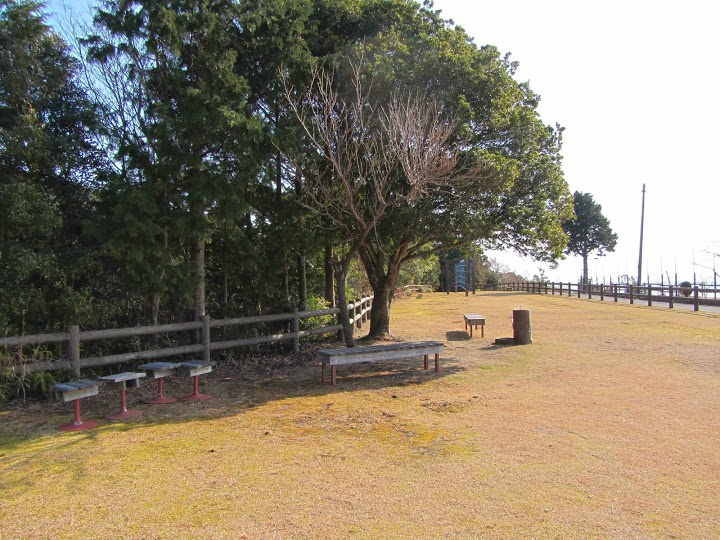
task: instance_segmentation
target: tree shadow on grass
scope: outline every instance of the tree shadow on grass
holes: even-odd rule
[[[446,337],[447,341],[470,341],[471,337],[467,331],[446,331]]]
[[[337,366],[337,385],[321,384],[321,364],[314,360],[276,373],[251,379],[220,364],[213,373],[200,377],[200,392],[212,396],[211,400],[196,402],[178,401],[170,404],[158,405],[144,404],[144,400],[154,397],[157,391],[156,382],[151,379],[143,381],[140,388],[127,390],[127,408],[142,410],[142,416],[124,421],[106,421],[105,416],[117,412],[120,404],[119,392],[107,386],[101,387],[99,395],[81,400],[81,416],[83,421],[96,420],[101,421],[96,428],[72,433],[64,433],[57,430],[58,425],[69,423],[73,416],[73,404],[49,401],[30,401],[9,406],[0,411],[0,457],[34,440],[43,446],[42,439],[48,439],[48,445],[55,449],[85,443],[108,431],[128,432],[161,424],[177,424],[210,420],[236,415],[271,402],[292,398],[310,398],[348,392],[381,390],[389,388],[414,386],[420,388],[426,384],[466,370],[455,357],[440,357],[440,372],[434,372],[434,358],[429,358],[429,369],[424,371],[422,357],[394,361],[371,362]],[[192,379],[174,375],[165,379],[164,395],[178,398],[192,393]]]

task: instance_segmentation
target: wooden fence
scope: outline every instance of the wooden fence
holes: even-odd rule
[[[630,304],[637,302],[646,302],[648,306],[652,306],[653,302],[666,303],[672,309],[675,304],[687,304],[693,306],[694,311],[699,311],[701,306],[720,306],[720,300],[707,298],[708,294],[717,296],[720,290],[697,286],[689,287],[682,287],[670,285],[658,285],[648,284],[639,286],[618,284],[604,285],[561,283],[531,282],[516,282],[504,284],[506,290],[525,292],[531,294],[546,294],[585,297],[589,299],[596,298],[603,300],[611,299],[616,303],[620,298],[628,299]]]
[[[207,314],[202,321],[115,329],[81,331],[78,326],[70,326],[67,332],[0,338],[0,347],[18,348],[20,353],[23,346],[59,343],[66,343],[67,359],[26,363],[12,366],[16,374],[65,369],[72,369],[79,373],[80,368],[104,366],[138,360],[150,360],[188,354],[202,354],[203,360],[210,360],[210,352],[239,347],[292,340],[293,352],[299,352],[299,340],[304,337],[342,330],[342,325],[338,324],[305,330],[300,330],[299,320],[306,318],[339,314],[340,307],[322,310],[300,312],[296,309],[288,313],[217,320],[211,320]],[[96,357],[81,358],[81,343],[89,341],[161,334],[184,331],[201,331],[201,343],[166,348],[146,350]],[[278,321],[290,322],[290,332],[224,341],[211,341],[211,328],[248,325]],[[359,327],[368,319],[368,314],[371,309],[373,297],[365,297],[347,306],[352,323]]]

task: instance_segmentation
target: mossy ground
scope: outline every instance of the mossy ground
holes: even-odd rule
[[[397,302],[392,309],[392,329],[398,340],[445,340],[440,373],[423,372],[421,360],[340,367],[337,387],[320,386],[320,366],[309,359],[267,376],[252,378],[222,367],[206,378],[203,391],[214,395],[213,401],[154,406],[137,403],[155,392],[151,380],[127,394],[132,407],[143,409],[143,417],[125,422],[104,422],[95,430],[67,434],[54,429],[72,416],[70,404],[39,402],[9,405],[0,411],[0,538],[229,538],[689,538],[720,538],[720,316],[565,298],[484,292],[474,296],[426,294]],[[495,347],[494,338],[512,336],[512,309],[531,310],[534,344],[521,347]],[[83,417],[94,420],[117,409],[117,396],[102,388],[100,396],[83,400]],[[461,317],[468,311],[486,315],[485,338],[467,336]],[[190,381],[174,378],[167,387],[168,394],[189,394]]]

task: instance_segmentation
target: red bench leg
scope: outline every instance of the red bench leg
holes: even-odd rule
[[[121,406],[119,412],[109,415],[105,418],[112,420],[122,420],[137,417],[142,415],[142,411],[138,410],[128,410],[126,404],[126,388],[122,387],[120,396],[121,398]]]
[[[58,429],[62,431],[79,431],[93,428],[98,425],[98,421],[90,421],[82,422],[80,415],[80,400],[74,400],[74,421],[68,424],[58,426]]]
[[[182,401],[199,401],[211,399],[212,396],[205,394],[199,394],[199,375],[193,376],[194,386],[193,394],[185,397],[181,398]]]
[[[428,355],[424,355],[424,370],[428,370],[429,368],[428,363],[428,359],[429,361]]]
[[[435,372],[439,372],[439,354],[436,353],[435,356]]]
[[[164,395],[163,391],[164,387],[164,378],[158,378],[158,393],[157,397],[149,400],[145,400],[144,403],[149,404],[162,404],[173,403],[177,401],[175,398]]]
[[[335,386],[336,384],[336,367],[335,365],[331,365],[331,385]]]

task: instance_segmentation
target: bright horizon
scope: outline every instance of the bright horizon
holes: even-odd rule
[[[478,45],[491,44],[520,64],[515,78],[529,82],[533,91],[541,96],[539,111],[544,124],[564,126],[563,168],[570,190],[591,193],[619,237],[616,252],[589,261],[589,276],[594,280],[616,280],[618,275],[637,276],[642,188],[646,183],[646,192],[642,279],[657,282],[666,271],[673,282],[676,267],[679,281],[692,280],[712,282],[715,254],[720,254],[720,228],[716,214],[720,191],[719,175],[712,160],[720,144],[720,110],[715,101],[720,79],[715,57],[720,51],[720,35],[714,27],[719,18],[720,8],[710,2],[690,0],[681,4],[664,1],[614,0],[596,4],[560,0],[475,3],[467,0],[436,0],[434,8],[466,30]],[[577,281],[583,267],[580,257],[570,256],[555,269],[506,252],[489,252],[490,256],[529,278],[543,270],[552,281]],[[95,2],[88,0],[49,0],[48,12],[62,13],[63,3],[82,16]]]
[[[646,191],[642,280],[660,281],[661,267],[673,280],[677,263],[678,281],[693,280],[693,268],[699,281],[713,279],[714,254],[720,253],[720,228],[717,216],[720,193],[718,169],[713,159],[720,145],[720,109],[716,102],[720,76],[716,67],[720,36],[716,29],[720,8],[715,3],[692,0],[681,3],[662,1],[608,1],[601,4],[558,0],[473,3],[461,0],[437,0],[434,7],[467,31],[478,45],[490,43],[519,63],[516,79],[530,82],[531,88],[542,97],[539,109],[543,122],[564,126],[563,168],[570,190],[591,193],[620,239],[615,252],[589,262],[589,273],[593,280],[627,274],[637,277],[642,187],[646,183]],[[574,256],[562,261],[556,270],[506,253],[489,254],[531,278],[541,266],[551,280],[576,281],[582,272],[582,258]]]

